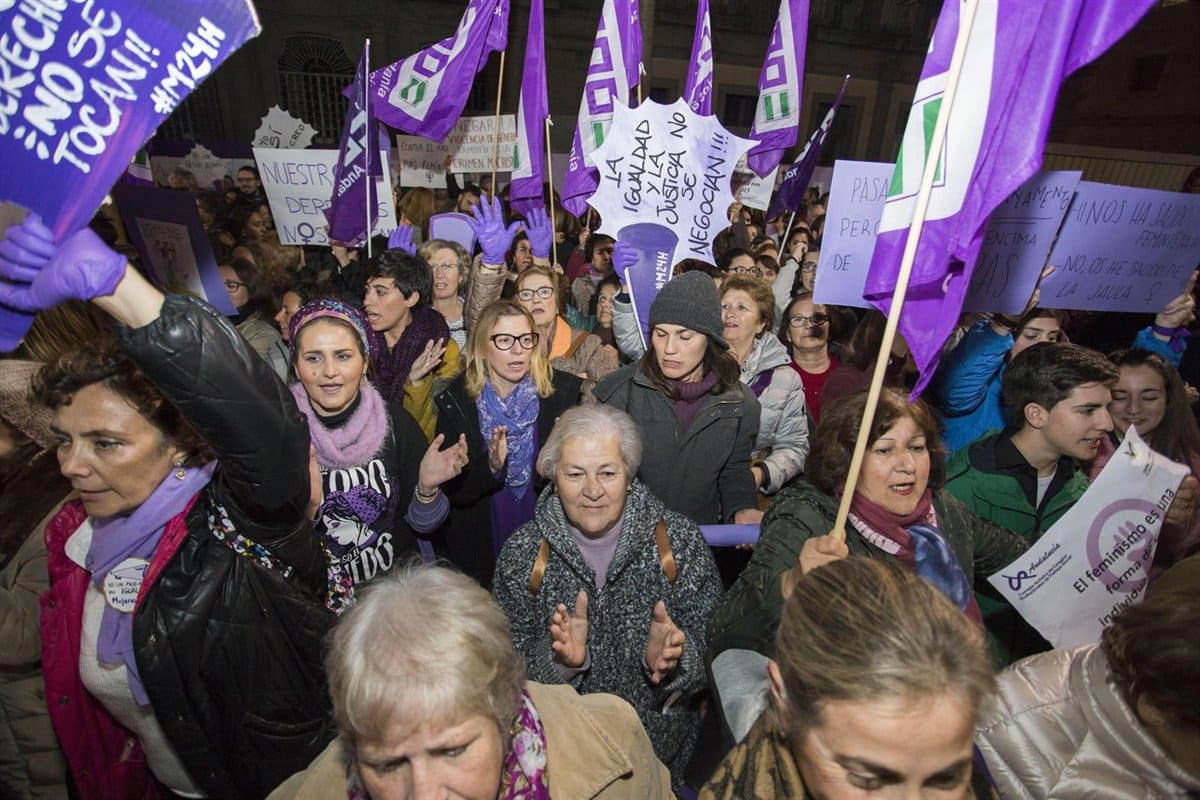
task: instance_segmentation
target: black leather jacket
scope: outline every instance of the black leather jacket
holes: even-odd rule
[[[322,603],[326,587],[326,558],[305,514],[309,496],[307,424],[286,387],[222,316],[198,299],[168,296],[159,319],[143,328],[122,330],[124,348],[218,454],[219,467],[186,518],[188,534],[139,605],[132,625],[138,666],[158,721],[192,777],[211,798],[260,798],[317,756],[334,735],[322,662],[321,641],[335,619]],[[226,509],[236,531],[271,552],[277,565],[269,569],[214,537],[209,513],[216,504]]]

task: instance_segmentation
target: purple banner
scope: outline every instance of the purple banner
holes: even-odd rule
[[[114,201],[130,240],[153,282],[166,292],[199,296],[223,314],[232,315],[236,311],[224,287],[207,233],[200,219],[194,197],[188,192],[120,184],[113,188]]]
[[[1154,0],[1060,0],[1054,3],[979,3],[969,30],[959,83],[939,163],[899,327],[911,349],[921,374],[913,393],[917,396],[934,374],[944,342],[957,323],[983,238],[986,220],[991,211],[1038,170],[1060,85],[1067,75],[1097,57],[1122,36],[1154,4]],[[941,109],[963,8],[961,0],[945,0],[916,92],[893,175],[866,286],[867,296],[884,312],[890,308],[936,120]]]
[[[202,5],[144,0],[108,0],[104,2],[9,2],[0,18],[0,72],[4,89],[0,99],[0,197],[39,212],[59,241],[88,222],[106,194],[162,120],[237,48],[261,30],[249,0],[213,0]]]
[[[484,67],[491,52],[506,48],[510,0],[470,0],[454,34],[417,53],[370,74],[371,103],[378,119],[393,128],[441,142],[461,116],[477,72]]]
[[[772,218],[786,212],[797,212],[800,208],[804,194],[810,184],[813,173],[819,161],[822,148],[836,115],[850,76],[847,74],[831,107],[820,125],[810,136],[796,163],[784,173],[781,184],[775,194],[768,210],[767,217]]]
[[[1193,270],[1200,264],[1200,195],[1118,186],[1085,181],[1081,183],[1050,257],[1057,270],[1042,282],[1041,305],[1051,308],[1155,313],[1181,292]]]
[[[370,42],[368,38],[365,43],[354,81],[351,86],[351,96],[336,164],[330,207],[323,212],[329,224],[328,239],[350,246],[358,246],[365,242],[378,219],[378,210],[376,200],[376,178],[384,175],[377,148],[378,143],[373,147],[371,132],[377,129],[369,105],[370,100],[367,88]],[[383,137],[383,144],[387,146],[387,137]]]
[[[748,157],[748,165],[757,175],[764,176],[779,164],[785,151],[796,143],[800,118],[809,10],[809,0],[781,0],[779,14],[771,36],[758,83],[759,96],[755,119],[749,137],[760,142]]]
[[[687,70],[683,98],[694,112],[700,115],[711,115],[712,93],[712,85],[714,62],[712,43],[712,33],[708,0],[699,0],[696,24],[689,63]]]
[[[514,147],[512,178],[510,185],[510,204],[518,213],[527,214],[535,208],[545,208],[544,186],[546,182],[545,122],[549,115],[546,67],[544,47],[544,15],[543,0],[532,0],[522,79],[521,97],[517,117],[517,140]]]
[[[638,83],[642,66],[642,40],[638,0],[604,0],[579,110],[576,130],[563,181],[562,204],[571,213],[581,217],[587,209],[587,201],[599,184],[598,174],[590,155],[605,142],[616,105],[629,105],[632,88]]]

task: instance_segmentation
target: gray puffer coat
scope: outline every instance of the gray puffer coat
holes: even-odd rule
[[[755,443],[755,460],[767,470],[767,480],[761,488],[765,494],[775,494],[789,481],[802,473],[810,450],[808,418],[806,412],[804,388],[799,374],[789,366],[791,357],[782,343],[769,331],[754,340],[753,349],[741,365],[741,380],[755,392],[761,406],[760,428]]]

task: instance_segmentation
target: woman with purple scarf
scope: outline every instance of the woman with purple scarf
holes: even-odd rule
[[[535,472],[536,457],[559,415],[578,401],[582,381],[577,376],[551,369],[545,348],[540,347],[536,324],[528,311],[512,301],[498,301],[488,306],[469,333],[464,370],[437,399],[437,432],[447,441],[459,441],[464,434],[470,465],[461,475],[446,482],[445,489],[454,511],[434,540],[435,550],[487,587],[491,585],[496,556],[511,533],[532,519],[537,496],[545,482]]]
[[[450,504],[438,488],[445,481],[459,474],[468,462],[464,436],[443,451],[440,435],[427,447],[423,433],[409,413],[397,404],[386,402],[366,376],[378,342],[361,311],[341,301],[328,299],[305,304],[291,319],[289,329],[292,365],[298,380],[291,392],[307,420],[321,480],[321,503],[316,518],[318,531],[348,580],[356,586],[391,568],[407,554],[418,552],[430,560],[434,552],[428,540],[416,538],[437,528],[446,518]]]
[[[77,493],[44,526],[50,587],[42,597],[41,638],[46,702],[79,795],[88,798],[258,798],[313,758],[333,734],[323,696],[321,640],[334,621],[329,564],[306,515],[310,496],[308,428],[289,391],[228,320],[198,298],[164,295],[86,228],[55,245],[51,231],[33,214],[0,242],[0,302],[8,314],[37,312],[68,300],[92,301],[117,321],[120,346],[100,344],[67,352],[38,372],[33,394],[52,411],[59,466]]]

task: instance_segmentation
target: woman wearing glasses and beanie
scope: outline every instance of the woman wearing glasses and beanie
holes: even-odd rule
[[[579,400],[581,383],[579,377],[552,369],[531,314],[512,301],[496,301],[483,312],[469,333],[463,371],[437,398],[437,433],[453,443],[465,434],[468,457],[467,470],[442,486],[453,507],[449,518],[434,539],[435,550],[487,587],[491,585],[496,554],[513,531],[532,519],[537,495],[544,484],[534,470],[535,459],[558,417]]]

